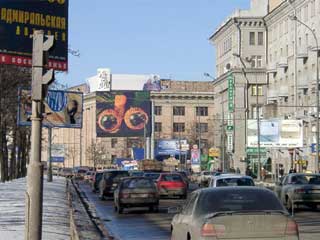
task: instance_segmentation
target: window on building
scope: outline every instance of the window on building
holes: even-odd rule
[[[252,119],[257,119],[257,106],[255,105],[253,105],[252,107],[251,116],[252,114]],[[262,118],[263,118],[262,110],[262,106],[258,106],[258,110],[260,120]]]
[[[196,123],[196,130],[198,134],[199,132],[199,125],[200,127],[200,132],[203,133],[209,132],[208,131],[208,123]]]
[[[154,109],[154,114],[157,115],[162,115],[162,107],[160,106],[155,106]]]
[[[162,123],[160,122],[155,122],[154,127],[154,131],[157,132],[161,132],[162,130]]]
[[[263,86],[260,85],[256,86],[258,85],[253,85],[252,84],[251,89],[252,96],[257,96],[258,93],[258,96],[263,96]],[[258,92],[257,90],[258,88]]]
[[[262,66],[262,56],[251,56],[251,67],[254,68],[261,68]]]
[[[183,106],[174,106],[173,109],[173,115],[178,116],[184,116],[185,114],[185,107]]]
[[[111,155],[112,164],[113,163],[115,163],[117,156],[118,155]]]
[[[176,132],[184,132],[185,130],[185,123],[173,123],[173,131]]]
[[[309,46],[309,41],[308,34],[305,35],[306,46]]]
[[[315,16],[315,0],[311,0],[310,8],[311,8],[310,16],[313,17]]]
[[[111,141],[111,147],[114,148],[115,148],[118,142],[118,139],[116,138],[112,138]]]
[[[208,107],[196,107],[196,116],[208,116]]]
[[[249,45],[255,45],[255,32],[250,32],[249,35]]]
[[[200,139],[201,149],[208,148],[208,139],[201,139],[203,138]]]
[[[287,17],[284,21],[284,31],[286,35],[288,32],[288,19]]]
[[[144,144],[140,141],[143,139],[139,138],[128,138],[127,141],[127,148],[138,147],[140,147]]]
[[[308,21],[308,4],[306,4],[304,8],[304,21]]]
[[[263,32],[258,32],[258,45],[263,45],[264,40],[263,37]]]

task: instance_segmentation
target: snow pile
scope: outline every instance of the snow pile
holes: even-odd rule
[[[66,191],[66,180],[63,178],[54,178],[53,182],[49,183],[44,179],[43,213],[43,220],[42,239],[51,240],[64,240],[70,238],[69,217],[69,210]],[[24,240],[25,204],[26,178],[11,181],[13,182],[0,183],[0,239],[7,239]]]

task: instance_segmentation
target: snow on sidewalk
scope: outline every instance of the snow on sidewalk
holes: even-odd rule
[[[47,240],[65,240],[70,238],[69,215],[69,209],[66,191],[66,182],[65,178],[58,177],[54,177],[53,182],[49,183],[44,179],[43,213],[43,218],[42,239]],[[0,240],[9,240],[13,239],[17,240],[24,239],[25,204],[26,179],[22,178],[10,182],[0,183]]]

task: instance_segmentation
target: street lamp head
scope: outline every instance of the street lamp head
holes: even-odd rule
[[[204,76],[210,78],[214,81],[217,80],[208,73],[206,72],[205,71]]]
[[[288,18],[293,21],[296,21],[297,20],[297,16],[293,15],[289,15]]]

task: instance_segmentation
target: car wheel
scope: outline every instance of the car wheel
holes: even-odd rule
[[[292,208],[292,201],[291,200],[287,195],[286,200],[286,206],[288,210],[291,210]]]
[[[118,207],[117,205],[117,212],[118,214],[122,214],[123,212],[123,207],[121,207],[120,203]]]

